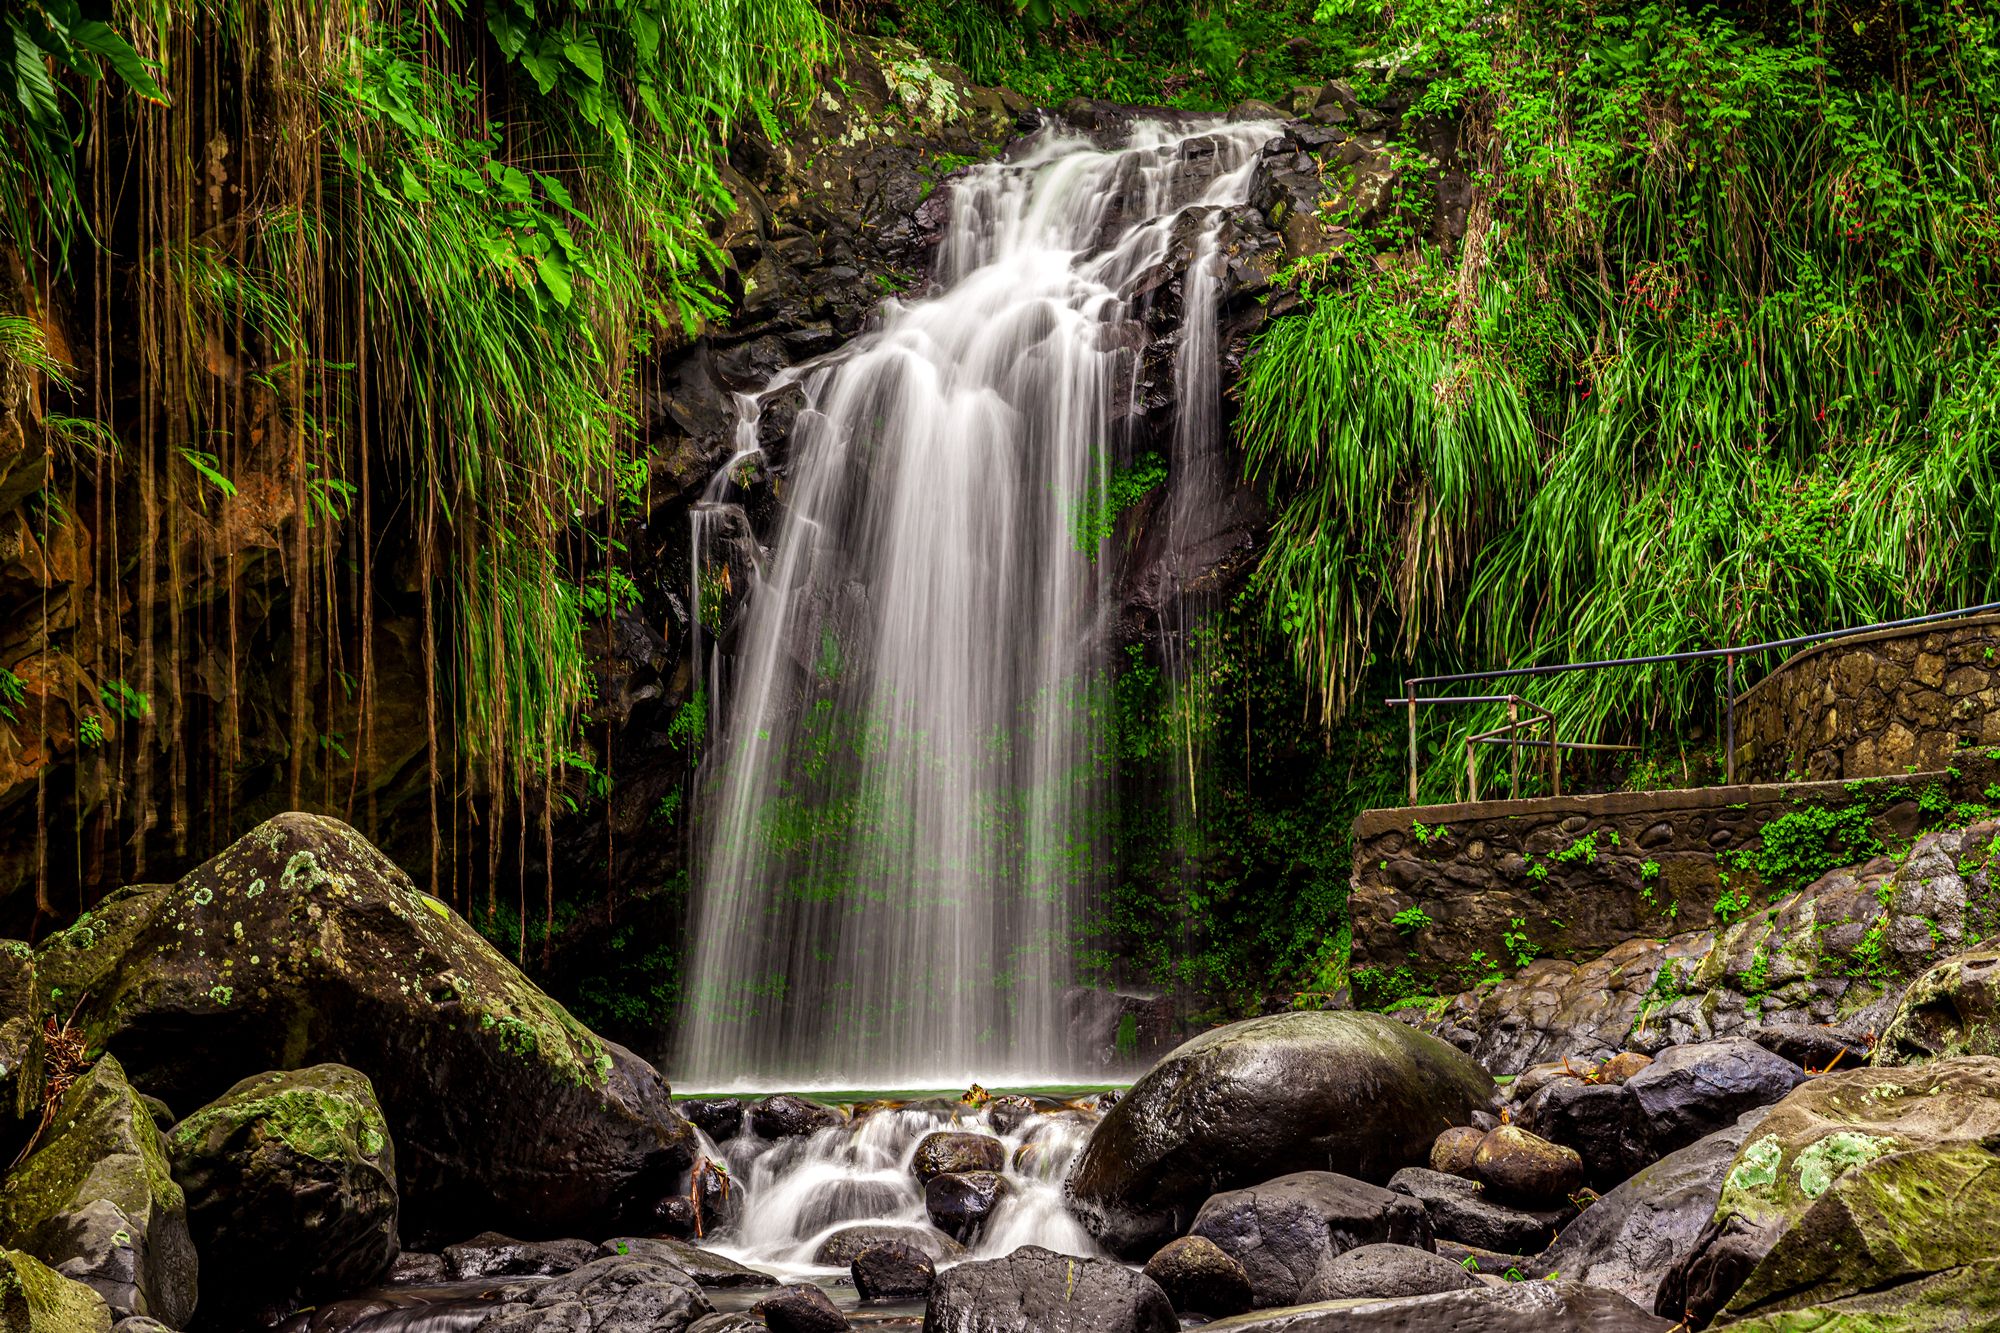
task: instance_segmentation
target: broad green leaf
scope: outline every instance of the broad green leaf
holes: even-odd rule
[[[155,80],[146,63],[126,40],[107,25],[91,19],[76,26],[69,35],[72,42],[102,58],[129,88],[146,99],[160,105],[168,105],[168,97]]]

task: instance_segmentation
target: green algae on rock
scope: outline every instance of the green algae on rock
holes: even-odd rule
[[[1859,1069],[1826,1075],[1800,1086],[1770,1112],[1737,1154],[1708,1227],[1690,1254],[1674,1266],[1661,1286],[1656,1309],[1670,1317],[1750,1319],[1788,1314],[1950,1274],[1989,1257],[2000,1217],[2000,1058],[1960,1057],[1912,1069]]]
[[[9,1333],[110,1333],[112,1316],[102,1297],[90,1287],[57,1273],[28,1253],[0,1249],[0,1328]]]
[[[1932,1059],[1966,1055],[2000,1056],[2000,948],[1988,946],[1961,953],[1940,962],[1919,976],[1904,994],[1874,1051],[1874,1062],[1879,1065],[1909,1065]]]
[[[366,1076],[344,1066],[329,1064],[248,1078],[174,1127],[166,1145],[189,1200],[189,1224],[203,1254],[201,1307],[206,1318],[225,1311],[255,1314],[261,1306],[284,1309],[369,1286],[385,1278],[398,1251],[394,1152],[382,1111]]]
[[[74,1006],[92,1048],[124,1058],[136,1085],[174,1105],[202,1105],[255,1074],[332,1062],[358,1069],[372,1083],[394,1140],[406,1228],[469,1231],[497,1225],[523,1235],[602,1233],[671,1190],[693,1156],[693,1131],[669,1106],[669,1090],[655,1070],[628,1051],[599,1039],[538,988],[456,914],[416,890],[409,877],[349,827],[329,818],[290,813],[268,821],[173,886],[154,886],[116,895],[81,925],[90,942],[74,940],[78,927],[49,941],[37,959],[44,992]]]

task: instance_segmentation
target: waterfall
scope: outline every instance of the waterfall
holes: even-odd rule
[[[1051,129],[1018,161],[979,165],[954,189],[932,289],[918,299],[886,299],[869,330],[836,353],[782,372],[762,394],[743,399],[742,448],[754,448],[761,401],[797,388],[806,402],[791,426],[782,522],[749,596],[728,665],[701,663],[717,728],[701,778],[688,967],[673,1078],[683,1086],[959,1087],[972,1080],[1031,1082],[1080,1072],[1065,1031],[1063,992],[1074,980],[1075,932],[1089,921],[1105,873],[1108,766],[1101,744],[1110,573],[1101,538],[1106,489],[1138,413],[1143,293],[1157,285],[1183,211],[1205,207],[1203,323],[1214,323],[1214,206],[1242,203],[1268,126],[1140,123],[1116,150]],[[1214,329],[1188,330],[1186,361],[1214,360]],[[697,517],[694,604],[701,619],[707,518]],[[703,509],[729,503],[726,474]]]

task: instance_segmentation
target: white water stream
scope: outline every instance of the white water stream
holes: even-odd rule
[[[1217,206],[1242,202],[1269,124],[1177,126],[1141,122],[1119,150],[1051,131],[1020,161],[980,165],[957,185],[930,295],[884,301],[873,328],[836,353],[782,373],[763,394],[744,398],[739,461],[755,461],[760,403],[796,385],[808,403],[792,429],[783,523],[752,587],[731,654],[698,649],[716,731],[703,777],[686,1002],[671,1075],[682,1088],[898,1087],[1040,1082],[1088,1073],[1069,1046],[1063,1004],[1077,941],[1105,876],[1104,619],[1113,611],[1099,536],[1107,482],[1128,458],[1144,329],[1137,321],[1185,210],[1204,211],[1182,361],[1214,361]],[[1218,413],[1202,407],[1175,431],[1172,465],[1212,466]],[[714,515],[734,500],[727,467],[695,519],[696,608]],[[856,1143],[857,1165],[888,1149]],[[1195,376],[1215,396],[1213,366]]]

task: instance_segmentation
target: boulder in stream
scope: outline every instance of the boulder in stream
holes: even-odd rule
[[[1204,1333],[1668,1333],[1670,1322],[1651,1315],[1618,1294],[1566,1281],[1517,1281],[1425,1296],[1370,1300],[1340,1300],[1269,1311],[1218,1321],[1204,1326]]]
[[[934,1176],[926,1185],[924,1193],[926,1210],[933,1223],[955,1240],[967,1244],[975,1237],[1012,1187],[1004,1176],[991,1170]]]
[[[927,1182],[937,1175],[979,1171],[996,1172],[1004,1169],[1007,1158],[1005,1146],[1001,1141],[988,1135],[955,1131],[939,1131],[928,1135],[917,1144],[911,1164],[912,1172],[920,1182]]]
[[[1341,1253],[1320,1267],[1301,1292],[1299,1302],[1305,1304],[1331,1300],[1364,1298],[1375,1299],[1428,1295],[1480,1287],[1479,1280],[1460,1265],[1432,1251],[1411,1246],[1385,1243],[1365,1245]]]
[[[1442,1130],[1465,1123],[1495,1100],[1495,1085],[1483,1070],[1447,1044],[1382,1015],[1353,1012],[1294,1012],[1247,1020],[1204,1034],[1176,1049],[1138,1081],[1098,1125],[1068,1179],[1069,1196],[1085,1227],[1114,1253],[1139,1260],[1188,1227],[1208,1196],[1302,1170],[1331,1170],[1367,1181],[1384,1182],[1401,1167],[1427,1165],[1431,1142]]]
[[[924,1316],[923,1333],[1132,1333],[1178,1333],[1179,1324],[1170,1301],[1152,1279],[1112,1261],[1057,1254],[1035,1246],[1023,1246],[1002,1259],[962,1263],[940,1274]]]
[[[166,1141],[174,1173],[187,1195],[190,1227],[201,1255],[200,1304],[206,1318],[218,1319],[271,1307],[283,1309],[371,1286],[388,1276],[398,1251],[398,1205],[393,1148],[384,1118],[366,1077],[342,1065],[324,1065],[249,1078],[178,1123]]]
[[[931,1259],[913,1246],[892,1242],[868,1247],[856,1256],[849,1267],[857,1294],[864,1300],[926,1298],[936,1279],[935,1267]]]
[[[1245,1312],[1254,1305],[1254,1294],[1244,1266],[1206,1237],[1192,1235],[1171,1241],[1148,1260],[1143,1273],[1158,1283],[1178,1313],[1224,1316]]]
[[[1366,1243],[1393,1242],[1429,1248],[1433,1245],[1432,1224],[1422,1204],[1408,1196],[1341,1175],[1327,1172],[1300,1172],[1245,1189],[1216,1194],[1206,1201],[1194,1220],[1191,1234],[1205,1238],[1243,1265],[1256,1307],[1290,1305],[1320,1268],[1338,1254]]]

